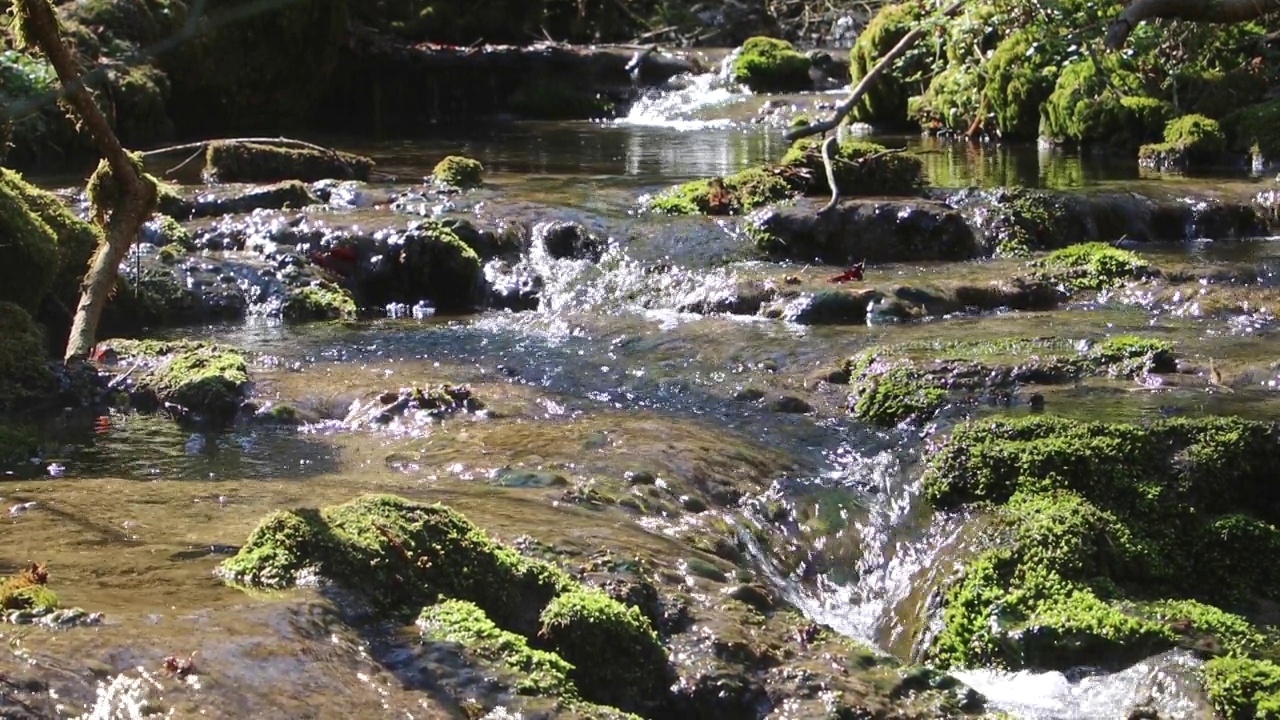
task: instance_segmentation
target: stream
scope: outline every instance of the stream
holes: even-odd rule
[[[629,116],[607,123],[512,123],[414,140],[315,138],[371,157],[399,182],[417,182],[445,153],[475,156],[486,165],[486,188],[444,211],[483,214],[494,200],[540,208],[544,220],[574,219],[613,241],[598,262],[530,256],[546,283],[539,310],[297,325],[267,319],[166,330],[163,336],[211,339],[251,351],[257,398],[285,400],[329,418],[366,394],[417,382],[466,383],[493,412],[482,417],[375,432],[350,431],[325,420],[298,428],[253,425],[204,434],[156,417],[120,415],[93,430],[68,429],[58,452],[0,478],[0,571],[9,572],[34,558],[48,564],[63,604],[104,614],[98,626],[65,630],[0,625],[0,681],[36,683],[23,717],[452,717],[392,629],[354,631],[319,592],[249,595],[221,584],[212,571],[271,509],[339,504],[363,492],[387,492],[449,504],[498,537],[525,536],[586,555],[605,543],[670,555],[692,523],[715,523],[749,542],[753,565],[774,591],[814,620],[905,660],[915,659],[937,624],[937,591],[955,569],[977,523],[934,514],[920,496],[921,443],[958,418],[946,415],[923,427],[875,429],[849,418],[840,386],[813,387],[808,379],[862,349],[881,342],[1057,335],[1074,338],[1138,332],[1176,341],[1183,356],[1269,370],[1276,324],[1266,309],[1232,318],[1137,300],[1074,304],[1048,311],[959,314],[909,324],[803,325],[779,319],[686,311],[731,296],[739,281],[791,273],[818,282],[843,268],[769,263],[741,256],[741,232],[733,219],[677,219],[637,214],[637,198],[677,182],[733,172],[782,155],[781,131],[796,114],[837,103],[840,93],[752,97],[707,74],[637,103]],[[1130,159],[913,137],[873,138],[920,154],[934,187],[1012,186],[1248,196],[1270,182],[1243,172],[1196,180],[1150,175]],[[1191,655],[1171,652],[1118,672],[1010,673],[959,671],[955,675],[989,698],[989,707],[1028,720],[1125,717],[1134,706],[1155,707],[1162,719],[1204,717]],[[735,508],[693,515],[636,519],[554,501],[548,487],[640,471],[735,486],[745,497]],[[1135,420],[1179,412],[1276,418],[1280,398],[1268,392],[1135,394],[1108,384],[1055,390],[1050,411],[1071,417]],[[1263,239],[1228,246],[1205,242],[1143,250],[1178,262],[1251,269],[1268,281],[1280,267],[1280,243]],[[867,270],[907,281],[1008,274],[1011,262],[888,264]],[[194,653],[199,673],[178,680],[158,672],[161,657]],[[803,397],[811,413],[780,412],[773,399]],[[769,516],[780,503],[795,521],[780,528]],[[743,402],[744,387],[761,391],[765,402]],[[643,272],[656,261],[670,265],[663,274]]]

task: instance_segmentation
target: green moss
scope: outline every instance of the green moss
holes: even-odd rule
[[[158,402],[175,405],[214,421],[228,420],[236,415],[247,391],[249,382],[246,357],[240,352],[226,347],[199,342],[175,342],[113,339],[103,342],[102,346],[111,348],[125,361],[141,359],[152,367],[136,381],[139,390],[153,395]]]
[[[78,298],[80,285],[91,258],[102,240],[102,235],[99,229],[75,216],[56,196],[25,182],[17,172],[0,167],[0,187],[8,188],[20,198],[27,208],[48,226],[55,238],[58,260],[57,271],[50,289],[63,303],[72,307]],[[0,246],[0,256],[4,255],[4,249]]]
[[[146,64],[128,65],[121,63],[108,67],[106,78],[112,100],[110,108],[113,127],[122,143],[129,147],[152,145],[173,136],[175,128],[168,114],[167,106],[170,86],[167,76],[156,65]]]
[[[40,328],[22,307],[7,301],[0,301],[0,411],[28,408],[51,399],[57,390],[55,378],[48,365],[45,339]]]
[[[1149,271],[1147,264],[1135,253],[1117,248],[1107,243],[1092,242],[1074,245],[1054,251],[1032,263],[1039,279],[1063,286],[1073,291],[1106,289],[1140,277]]]
[[[907,112],[907,99],[922,92],[931,72],[934,58],[923,52],[909,52],[896,62],[891,72],[881,73],[854,107],[850,115],[854,120],[895,126],[902,124]],[[912,2],[883,6],[859,35],[850,51],[851,79],[855,86],[886,53],[922,21],[922,5]]]
[[[1267,645],[1267,638],[1245,619],[1210,605],[1191,600],[1164,600],[1140,605],[1136,611],[1140,615],[1163,623],[1179,635],[1179,644],[1206,654],[1244,657],[1261,649]]]
[[[1176,371],[1176,362],[1173,342],[1130,335],[1109,336],[1091,347],[1086,354],[1087,361],[1092,365],[1095,371],[1104,371],[1111,375],[1130,377],[1152,372],[1161,373]]]
[[[834,174],[841,196],[846,197],[865,195],[908,195],[916,192],[924,185],[923,164],[918,158],[904,153],[888,152],[884,146],[869,142],[850,140],[838,145],[831,157]],[[821,140],[809,138],[799,141],[791,146],[780,161],[782,169],[800,173],[806,194],[829,195],[830,189],[821,155]]]
[[[242,585],[279,588],[292,585],[301,571],[311,567],[345,588],[365,593],[376,607],[391,613],[413,612],[444,597],[475,602],[501,628],[529,636],[537,631],[539,615],[552,598],[574,584],[564,573],[544,562],[529,560],[497,543],[455,511],[441,505],[426,505],[387,495],[366,495],[350,502],[320,510],[280,511],[268,517],[251,535],[239,552],[223,564],[222,571],[229,579]]]
[[[660,693],[666,684],[666,654],[649,621],[638,608],[626,606],[599,592],[572,591],[557,596],[542,613],[540,635],[565,659],[575,666],[570,675],[584,696],[591,701],[634,710]]]
[[[15,173],[5,171],[0,177],[0,240],[0,301],[14,302],[29,310],[37,309],[45,295],[52,289],[60,267],[57,238],[53,230],[24,200],[25,185]]]
[[[1280,99],[1240,109],[1227,116],[1222,123],[1231,142],[1231,147],[1239,151],[1254,151],[1269,160],[1280,159]]]
[[[1143,164],[1161,167],[1169,166],[1204,165],[1219,160],[1226,147],[1226,138],[1217,121],[1201,115],[1186,115],[1170,121],[1165,127],[1163,143],[1143,145],[1139,150],[1139,159]]]
[[[965,64],[955,64],[949,66],[934,76],[924,94],[908,99],[907,116],[928,130],[946,130],[957,133],[965,133],[983,109],[981,103],[982,78],[977,67]]]
[[[1057,76],[1057,67],[1063,55],[1060,43],[1035,29],[1025,28],[1012,33],[998,45],[984,66],[985,81],[982,92],[988,111],[992,113],[1002,138],[1027,140],[1035,138],[1039,132],[1040,108],[1053,91]]]
[[[481,186],[484,169],[479,161],[467,157],[450,155],[438,162],[432,172],[433,178],[444,185],[464,189]]]
[[[432,219],[416,223],[410,227],[406,238],[401,261],[407,272],[417,275],[419,279],[410,283],[412,287],[426,287],[429,299],[439,308],[445,310],[469,309],[474,302],[481,278],[481,265],[479,256],[446,225],[438,220]]]
[[[1100,56],[1101,69],[1089,58],[1078,60],[1065,66],[1059,75],[1054,88],[1042,107],[1041,125],[1043,133],[1054,139],[1084,143],[1098,142],[1135,145],[1152,140],[1159,135],[1171,111],[1165,102],[1143,96],[1144,88],[1141,79],[1131,68],[1130,62],[1115,53]]]
[[[102,158],[86,183],[86,194],[95,223],[100,227],[106,227],[111,214],[124,202],[125,196],[124,189],[116,178],[110,164]],[[130,153],[130,160],[136,173],[141,177],[143,182],[151,184],[156,190],[156,200],[158,203],[158,181],[152,176],[144,172],[142,157],[140,153]],[[155,209],[154,204],[147,212],[148,217]]]
[[[501,677],[505,677],[520,694],[559,698],[572,701],[578,697],[578,690],[568,678],[575,668],[555,653],[530,648],[526,637],[501,629],[474,603],[456,600],[447,600],[423,609],[417,622],[424,639],[431,642],[457,643],[474,663]]]
[[[1274,720],[1280,717],[1280,666],[1270,661],[1226,657],[1211,659],[1204,667],[1203,672],[1205,688],[1216,713],[1226,720]]]
[[[191,232],[171,216],[163,214],[156,214],[146,224],[148,229],[155,234],[156,244],[162,246],[175,246],[185,251],[194,248],[194,238]]]
[[[1202,115],[1220,121],[1237,110],[1255,103],[1262,99],[1269,85],[1266,73],[1256,71],[1247,67],[1226,71],[1209,70],[1197,73],[1183,73],[1179,76],[1178,93],[1183,102],[1182,106],[1192,113]]]
[[[808,74],[810,62],[808,57],[796,51],[789,41],[757,36],[746,40],[731,69],[733,80],[746,86],[754,92],[784,92],[811,89],[812,82]]]
[[[332,178],[358,180],[367,180],[374,164],[371,158],[339,151],[324,151],[312,148],[277,146],[245,142],[219,141],[208,144],[205,157],[205,174],[211,181],[231,183],[239,182],[258,183],[294,180],[309,182]]]
[[[162,246],[157,252],[157,256],[160,261],[167,265],[174,264],[186,254],[186,249],[180,244],[174,243]]]
[[[322,283],[289,289],[282,310],[284,318],[290,320],[308,320],[355,319],[358,315],[356,303],[348,290],[330,283]]]
[[[895,367],[853,383],[852,396],[856,397],[851,409],[854,416],[866,422],[888,427],[894,426],[908,419],[929,420],[945,403],[947,396],[946,390],[932,386],[906,367]]]
[[[41,566],[33,566],[0,581],[0,611],[23,610],[44,611],[55,610],[60,606],[56,596],[47,586],[47,574]]]
[[[726,177],[693,181],[670,188],[655,195],[646,202],[646,209],[652,212],[675,215],[707,214],[712,215],[741,215],[759,207],[784,200],[796,191],[783,175],[772,169],[764,168],[750,168]]]

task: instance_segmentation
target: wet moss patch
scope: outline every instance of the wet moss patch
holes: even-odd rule
[[[257,183],[290,180],[312,182],[330,178],[366,181],[375,163],[370,158],[340,151],[325,151],[309,148],[275,146],[244,142],[219,141],[208,144],[205,157],[205,173],[211,181],[228,183],[237,182]]]
[[[1212,164],[1220,159],[1225,149],[1226,139],[1217,121],[1202,115],[1193,114],[1183,116],[1170,121],[1164,128],[1164,142],[1140,146],[1138,155],[1140,164],[1161,169],[1181,169]]]
[[[0,244],[0,301],[14,302],[31,311],[36,310],[47,293],[51,290],[60,269],[57,235],[47,222],[25,200],[30,188],[16,173],[6,171],[0,174],[0,237],[5,238]]]
[[[247,361],[242,353],[231,348],[200,342],[183,341],[173,342],[146,340],[110,340],[100,343],[96,352],[100,358],[106,352],[114,353],[123,367],[135,364],[148,369],[134,381],[133,387],[144,409],[166,407],[187,419],[201,419],[216,423],[227,422],[235,417],[248,392],[249,384]]]
[[[318,282],[310,285],[292,288],[287,292],[282,310],[283,318],[290,320],[330,320],[339,319],[348,320],[355,319],[358,313],[356,303],[350,292],[344,288],[325,282]]]
[[[733,63],[732,74],[735,81],[746,86],[754,92],[785,92],[811,89],[813,84],[809,76],[810,58],[799,52],[787,41],[766,37],[752,37],[745,42]]]
[[[444,158],[436,164],[432,172],[432,177],[437,181],[447,186],[463,189],[478,187],[482,184],[484,169],[480,162],[471,158],[451,155]]]
[[[1176,370],[1176,357],[1171,342],[1122,334],[1093,341],[1075,341],[1059,338],[1010,338],[987,341],[922,342],[872,347],[844,361],[840,370],[851,386],[850,411],[861,420],[888,427],[911,419],[928,420],[949,402],[958,402],[970,395],[1004,391],[1020,386],[1061,384],[1089,376],[1133,377],[1150,373],[1167,373]]]
[[[1135,253],[1114,247],[1107,243],[1091,242],[1071,246],[1056,250],[1044,257],[1033,262],[1034,276],[1043,281],[1061,285],[1071,291],[1100,290],[1116,286],[1128,281],[1138,279],[1150,274],[1153,270]]]
[[[1212,656],[1244,657],[1261,649],[1264,637],[1246,621],[1220,608],[1249,598],[1280,598],[1273,568],[1226,577],[1226,573],[1274,553],[1280,542],[1280,504],[1268,490],[1280,465],[1280,429],[1273,425],[1230,418],[1174,419],[1145,425],[1094,423],[1043,417],[973,422],[960,427],[930,455],[925,474],[926,497],[940,509],[985,505],[992,510],[986,545],[970,560],[944,597],[944,628],[931,647],[933,657],[944,664],[1063,668],[1084,665],[1117,666],[1178,645]]]

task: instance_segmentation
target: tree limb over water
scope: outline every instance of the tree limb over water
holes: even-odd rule
[[[784,136],[787,141],[792,142],[805,137],[822,134],[837,128],[861,98],[884,71],[934,27],[931,23],[923,22],[905,36],[871,68],[849,95],[836,107],[833,115],[828,119],[789,130]],[[965,0],[956,0],[951,4],[943,9],[937,17],[944,18],[957,14],[964,4]],[[1280,0],[1270,0],[1275,3]]]
[[[1105,41],[1108,48],[1113,50],[1122,48],[1133,31],[1143,21],[1154,19],[1175,19],[1193,22],[1223,24],[1246,22],[1267,14],[1280,11],[1280,0],[1132,0],[1108,27]]]

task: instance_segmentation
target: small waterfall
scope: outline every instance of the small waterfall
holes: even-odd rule
[[[699,114],[746,97],[749,93],[732,81],[729,70],[738,51],[724,59],[717,71],[695,75],[680,75],[671,79],[661,88],[648,89],[633,103],[627,115],[615,121],[620,125],[666,127],[683,130],[730,126],[733,120],[724,117],[709,119],[703,118]]]

